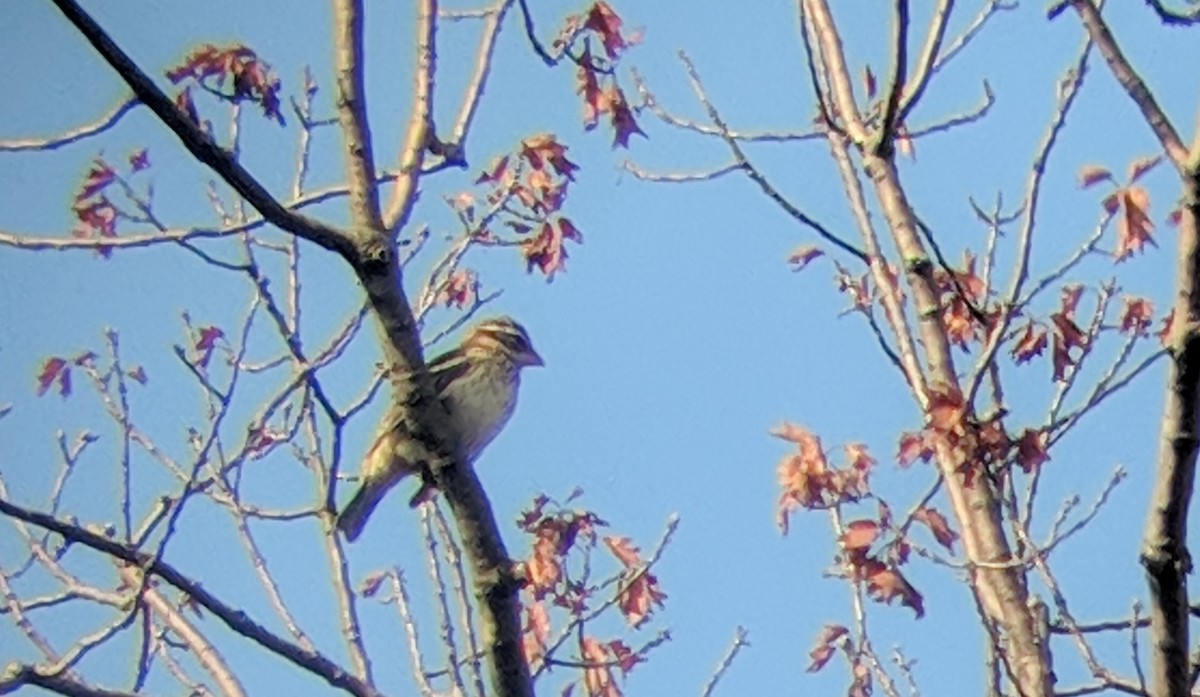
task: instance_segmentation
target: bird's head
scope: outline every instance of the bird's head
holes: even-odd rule
[[[543,359],[533,348],[526,330],[518,323],[509,317],[504,316],[486,320],[474,326],[463,343],[465,349],[468,355],[502,356],[518,368],[544,365]]]

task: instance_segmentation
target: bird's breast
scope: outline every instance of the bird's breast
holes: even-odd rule
[[[515,407],[518,379],[515,370],[506,370],[504,366],[475,366],[472,375],[458,383],[456,387],[462,386],[450,393],[450,411],[468,456],[472,461],[492,441],[509,419]]]

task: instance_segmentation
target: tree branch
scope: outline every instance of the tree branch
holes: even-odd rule
[[[73,0],[53,0],[57,7],[129,86],[140,101],[150,108],[181,141],[186,149],[199,161],[205,164],[240,194],[267,220],[276,226],[322,247],[336,252],[352,263],[357,257],[356,248],[349,236],[337,229],[315,219],[290,211],[278,202],[230,153],[219,146],[184,115],[174,104],[86,12]]]
[[[183,574],[169,564],[132,546],[120,543],[44,514],[14,504],[0,497],[0,513],[43,528],[60,535],[68,542],[82,545],[141,568],[148,574],[159,577],[184,593],[219,619],[230,629],[299,667],[323,679],[329,684],[359,697],[383,697],[373,687],[361,681],[321,654],[302,648],[283,639],[248,617],[244,611],[229,606],[205,589],[202,585]]]

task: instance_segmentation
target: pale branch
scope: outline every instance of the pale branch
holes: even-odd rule
[[[852,579],[849,584],[852,609],[855,620],[855,659],[867,661],[875,674],[886,697],[899,697],[896,685],[876,655],[868,633],[864,585],[859,579]],[[846,531],[841,514],[841,506],[836,504],[829,507],[828,512],[835,536],[840,539]]]
[[[133,693],[106,689],[85,684],[69,677],[53,673],[46,673],[34,666],[10,663],[0,675],[0,695],[11,694],[26,685],[42,688],[47,691],[70,697],[138,697]]]
[[[1066,117],[1081,89],[1092,45],[1090,39],[1085,41],[1075,65],[1068,69],[1060,83],[1058,103],[1046,134],[1035,155],[1031,169],[1024,208],[1025,218],[1018,234],[1017,259],[1008,290],[999,303],[1000,311],[999,318],[989,331],[986,343],[976,363],[965,391],[965,403],[972,404],[986,374],[995,359],[1003,338],[1020,308],[1017,302],[1028,278],[1032,251],[1032,244],[1042,184],[1048,159],[1066,123]]]
[[[310,68],[305,65],[303,82],[304,88],[302,101],[297,101],[294,96],[290,102],[300,126],[297,144],[296,163],[296,168],[293,179],[292,190],[292,198],[299,198],[303,193],[310,165],[312,132],[320,125],[329,125],[334,122],[319,122],[312,119],[313,102],[317,87]]]
[[[894,151],[897,126],[903,123],[899,121],[903,94],[908,78],[908,52],[909,6],[908,0],[894,0],[895,13],[892,21],[893,35],[891,56],[892,72],[888,82],[888,95],[879,127],[873,135],[871,143],[861,143],[878,157],[889,158]],[[915,100],[910,103],[909,107],[915,104]]]
[[[1142,113],[1145,120],[1158,139],[1164,151],[1179,170],[1183,170],[1188,160],[1188,150],[1170,120],[1160,107],[1149,88],[1131,65],[1114,38],[1093,0],[1071,0],[1071,5],[1077,12],[1089,36],[1106,60],[1112,73]]]
[[[798,8],[801,43],[804,49],[811,89],[817,101],[818,113],[825,129],[849,141],[851,137],[834,118],[827,96],[832,91],[827,78],[828,74],[823,63],[818,64],[822,55],[814,47],[812,35],[816,30],[810,18],[806,3],[802,1],[797,3]]]
[[[661,105],[636,68],[631,70],[635,86],[638,91],[641,102],[638,106],[647,109],[655,116],[668,125],[708,136],[725,137],[744,142],[794,142],[818,139],[823,135],[819,130],[795,131],[779,131],[773,130],[751,131],[742,131],[730,129],[724,134],[718,127],[701,123],[674,114]]]
[[[388,574],[392,585],[392,594],[388,601],[395,604],[401,623],[404,627],[407,640],[407,647],[413,666],[413,674],[418,683],[418,687],[423,697],[435,697],[436,693],[430,683],[430,678],[424,665],[424,655],[421,650],[415,621],[410,610],[411,605],[402,570],[398,567],[394,567]]]
[[[946,46],[937,58],[932,69],[935,73],[939,70],[962,51],[983,29],[990,19],[1001,11],[1017,10],[1020,3],[1016,0],[1007,1],[1003,0],[988,0],[965,30]]]
[[[474,619],[474,613],[467,592],[468,583],[465,568],[462,562],[462,554],[457,543],[453,538],[447,519],[436,499],[432,504],[434,521],[439,536],[442,540],[446,550],[446,560],[453,571],[452,578],[456,599],[459,607],[461,628],[466,637],[468,655],[464,660],[469,670],[472,684],[478,697],[484,697],[486,690],[483,683],[480,659],[482,655],[479,645],[479,638]]]
[[[1200,437],[1197,421],[1200,408],[1200,328],[1196,325],[1200,312],[1200,146],[1191,154],[1141,77],[1125,57],[1097,7],[1090,1],[1070,0],[1089,36],[1098,46],[1115,78],[1138,108],[1180,175],[1184,204],[1180,210],[1172,331],[1167,343],[1170,355],[1160,437],[1157,471],[1142,543],[1141,562],[1147,573],[1152,624],[1152,692],[1159,695],[1185,695],[1189,689],[1191,669],[1188,663],[1189,637],[1187,577],[1193,567],[1187,540],[1187,529]]]
[[[200,630],[153,585],[146,585],[140,595],[140,600],[173,634],[177,639],[187,646],[189,652],[219,687],[223,696],[230,697],[245,697],[246,693],[240,681],[214,645]],[[127,567],[120,572],[123,579],[135,587],[142,581],[134,570]],[[307,646],[307,650],[313,650],[311,646]]]
[[[415,50],[414,83],[412,93],[412,106],[399,156],[398,166],[400,175],[381,223],[392,238],[407,225],[417,199],[417,185],[425,155],[430,143],[436,139],[433,118],[433,107],[437,54],[436,40],[438,0],[418,0],[415,4],[417,13]]]
[[[350,573],[350,565],[342,538],[334,534],[324,535],[323,543],[338,611],[338,627],[357,676],[365,681],[372,673],[372,664],[365,646],[357,599]],[[340,459],[340,449],[342,429],[341,424],[336,424],[333,430],[332,446],[334,462],[329,469],[330,477],[335,477]],[[332,510],[332,492],[336,490],[331,481],[324,481],[327,509]]]
[[[739,626],[736,630],[734,639],[731,643],[729,648],[719,661],[714,671],[701,690],[701,697],[711,697],[714,693],[718,683],[727,672],[742,649],[750,646],[747,629]]]
[[[784,197],[748,159],[740,144],[728,136],[728,127],[711,101],[690,58],[680,50],[679,57],[683,63],[694,92],[706,110],[710,119],[722,134],[722,138],[726,143],[735,159],[741,166],[748,176],[771,200],[775,202],[797,221],[813,230],[822,238],[865,263],[870,263],[865,253],[844,240],[817,221],[806,214]]]
[[[868,259],[874,260],[868,268],[881,294],[881,302],[887,321],[896,339],[896,351],[889,347],[873,313],[866,313],[871,328],[884,352],[897,367],[917,395],[926,394],[926,385],[908,317],[904,310],[902,299],[881,252],[879,237],[871,217],[860,177],[851,157],[846,136],[833,131],[826,131],[831,154],[837,166],[852,214],[865,244]]]
[[[51,151],[104,132],[112,128],[126,114],[140,103],[136,98],[126,98],[106,114],[95,121],[54,136],[43,138],[32,138],[0,140],[0,152],[43,151]]]
[[[443,154],[448,163],[466,166],[463,151],[463,144],[477,110],[479,102],[486,88],[492,65],[494,52],[505,15],[516,0],[497,0],[494,6],[485,10],[485,20],[470,82],[464,90],[462,103],[447,142],[442,147],[450,151]]]
[[[828,0],[803,0],[835,109],[846,122],[852,141],[860,148],[863,168],[870,173],[878,202],[905,267],[904,271],[918,322],[917,334],[924,351],[925,366],[930,384],[942,384],[951,394],[960,393],[961,387],[940,307],[939,294],[930,259],[915,225],[913,209],[893,158],[879,156],[869,148],[854,96],[847,60]],[[1006,650],[1003,655],[1014,688],[1028,696],[1053,694],[1053,674],[1041,655],[1036,630],[1025,602],[1028,596],[1025,568],[991,569],[989,565],[1011,559],[1014,554],[1005,533],[997,494],[987,476],[978,478],[974,487],[966,487],[955,473],[959,463],[949,448],[938,448],[937,464],[946,476],[947,491],[955,515],[961,525],[966,556],[977,569],[974,574],[973,595],[980,604],[986,624],[996,623],[1001,626]]]
[[[219,146],[183,113],[172,102],[75,0],[53,0],[57,7],[130,87],[138,99],[152,110],[155,114],[180,140],[193,157],[208,166],[249,202],[265,219],[278,227],[338,254],[352,263],[359,258],[360,253],[353,240],[345,233],[320,221],[288,210],[267,191],[230,153]]]
[[[381,231],[383,227],[377,188],[374,184],[375,168],[372,140],[367,114],[366,94],[363,83],[364,53],[362,0],[336,0],[334,4],[333,31],[335,62],[337,115],[343,141],[346,175],[350,190],[352,219],[356,225],[374,231]]]
[[[451,684],[451,691],[455,694],[464,694],[466,687],[460,665],[458,646],[450,605],[448,585],[442,569],[442,563],[438,550],[438,539],[434,536],[430,513],[430,504],[426,503],[420,507],[422,534],[426,541],[425,550],[431,584],[436,597],[442,648],[446,652],[445,659]]]
[[[280,621],[300,647],[314,652],[316,647],[301,627],[283,599],[276,576],[271,570],[266,557],[263,553],[249,526],[245,515],[234,515],[235,526],[239,537],[256,576],[271,605]]]
[[[908,129],[907,134],[908,139],[916,140],[932,134],[947,132],[957,127],[978,121],[987,115],[996,101],[995,95],[988,81],[984,79],[983,83],[984,97],[982,102],[970,111],[960,113],[922,127]]]
[[[1069,688],[1055,690],[1056,697],[1082,697],[1089,695],[1115,691],[1143,697],[1147,694],[1134,683],[1124,680],[1120,680],[1113,677],[1104,677],[1095,682]]]
[[[896,117],[896,123],[905,124],[911,112],[919,102],[935,70],[935,65],[940,53],[945,34],[954,5],[954,0],[939,0],[930,23],[929,32],[917,65],[916,73],[903,86],[903,98],[899,104],[899,111]]]
[[[107,538],[50,516],[14,504],[5,498],[0,498],[0,513],[59,534],[69,542],[90,548],[110,557],[141,567],[145,573],[161,578],[211,613],[235,633],[258,644],[272,653],[321,678],[332,686],[359,697],[383,697],[372,686],[349,674],[334,662],[319,653],[305,649],[280,637],[249,617],[246,612],[226,604],[198,583],[161,559],[131,546]]]
[[[629,159],[622,163],[622,168],[639,180],[658,183],[689,183],[713,181],[726,175],[740,172],[744,169],[742,165],[736,161],[723,166],[701,171],[687,172],[672,171],[668,172],[656,172],[644,169]]]
[[[812,32],[816,37],[816,52],[820,57],[821,71],[835,112],[840,118],[840,123],[855,146],[862,148],[868,143],[870,137],[854,95],[853,83],[844,56],[840,39],[827,6],[820,2],[800,1],[802,15],[811,25]],[[809,63],[815,70],[815,61],[810,59]]]

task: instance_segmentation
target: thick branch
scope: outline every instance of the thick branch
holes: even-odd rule
[[[348,236],[335,228],[312,218],[290,211],[278,202],[230,153],[219,146],[184,115],[133,61],[74,0],[53,0],[56,6],[124,80],[137,96],[181,141],[186,149],[198,160],[208,166],[241,195],[267,220],[280,228],[341,255],[349,261],[355,258],[355,248]]]
[[[159,577],[174,587],[187,594],[189,598],[210,612],[236,633],[257,643],[276,655],[321,678],[333,686],[360,697],[383,697],[373,687],[360,681],[323,655],[288,642],[248,617],[244,611],[229,606],[205,589],[202,585],[183,574],[169,564],[132,546],[123,544],[59,520],[51,516],[23,508],[0,497],[0,513],[43,528],[60,535],[68,542],[82,545],[141,568],[148,574]]]
[[[350,189],[352,215],[356,224],[371,230],[380,230],[382,225],[377,188],[375,184],[375,168],[363,80],[363,9],[361,0],[337,0],[334,4],[334,40],[336,72],[338,122],[343,136],[346,174]]]
[[[1079,15],[1088,33],[1106,60],[1114,76],[1133,100],[1158,139],[1169,158],[1181,169],[1186,165],[1188,153],[1176,130],[1157,102],[1147,86],[1126,58],[1092,0],[1073,0],[1072,5]]]

